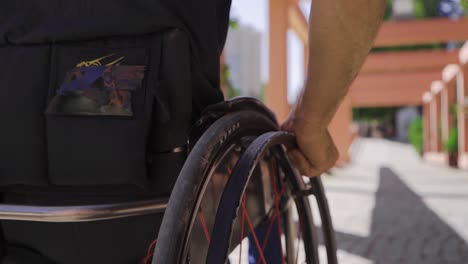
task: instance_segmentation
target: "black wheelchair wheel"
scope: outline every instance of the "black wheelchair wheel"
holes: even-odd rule
[[[273,160],[278,162],[283,172],[282,176],[277,170],[268,171],[275,176],[277,183],[272,179],[273,185],[276,201],[277,223],[283,227],[278,229],[277,241],[284,241],[284,245],[279,244],[273,252],[266,249],[265,244],[260,244],[255,237],[255,243],[260,259],[255,263],[319,263],[315,235],[315,226],[313,225],[309,202],[307,197],[312,189],[315,196],[321,196],[317,203],[327,202],[324,193],[317,192],[315,184],[306,189],[302,177],[297,176],[284,155],[284,150],[281,145],[294,146],[295,142],[294,136],[284,132],[269,132],[254,140],[237,163],[230,178],[224,188],[213,227],[206,264],[225,263],[233,242],[232,237],[233,227],[237,219],[237,208],[242,212],[242,220],[245,209],[244,204],[250,183],[256,175],[255,169],[268,157],[268,153],[276,151],[277,157]],[[328,232],[324,234],[327,251],[328,263],[337,263],[335,246],[330,215],[326,206],[319,206],[324,227]],[[297,231],[292,233],[298,235],[297,240],[291,236],[291,220],[298,222]],[[297,220],[291,218],[290,211],[291,201],[295,205],[297,212]],[[312,182],[321,184],[320,178],[314,178]],[[268,217],[270,225],[275,222],[272,218]],[[252,227],[252,233],[257,233]],[[283,218],[278,217],[283,213]],[[298,251],[302,245],[302,251]],[[284,192],[285,188],[290,190]],[[281,252],[276,254],[274,252]]]
[[[265,133],[278,130],[277,124],[267,116],[255,111],[240,111],[225,115],[214,123],[200,138],[192,150],[181,172],[174,188],[159,232],[152,263],[209,263],[209,250],[213,243],[211,237],[216,227],[215,221],[219,216],[221,198],[225,193],[225,187],[232,178],[231,174],[238,161],[253,140]],[[279,149],[269,152],[256,166],[245,185],[236,186],[247,189],[242,197],[240,215],[231,220],[230,239],[223,249],[229,255],[227,261],[243,263],[247,256],[257,258],[257,263],[318,263],[317,242],[312,216],[308,199],[306,195],[296,195],[297,185],[304,184],[301,179],[284,166],[284,153]],[[271,229],[275,229],[276,238],[270,239],[269,234],[273,233]],[[269,255],[265,256],[264,248],[270,248]],[[273,262],[269,259],[279,259],[279,262]],[[238,208],[234,208],[234,215]]]

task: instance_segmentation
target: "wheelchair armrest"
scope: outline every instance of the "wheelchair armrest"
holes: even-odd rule
[[[31,206],[7,204],[0,204],[0,220],[6,220],[28,221],[43,222],[85,222],[105,220],[151,214],[164,212],[167,206],[168,199],[154,199],[135,202],[91,205],[77,206]]]

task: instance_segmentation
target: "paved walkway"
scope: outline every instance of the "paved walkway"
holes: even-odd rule
[[[468,264],[468,172],[430,165],[422,162],[412,148],[406,145],[377,139],[361,139],[353,146],[354,162],[345,168],[334,170],[332,176],[323,176],[337,235],[340,264],[362,263],[379,263],[388,264],[399,263],[418,264],[447,263]]]

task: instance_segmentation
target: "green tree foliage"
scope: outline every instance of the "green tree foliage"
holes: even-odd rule
[[[411,145],[415,148],[418,153],[422,153],[423,149],[423,121],[420,117],[416,119],[410,124],[408,131],[408,138],[410,142]]]
[[[238,29],[239,25],[238,21],[235,19],[230,19],[229,23],[229,27],[232,29]]]
[[[440,0],[413,0],[415,10],[415,14],[414,14],[416,18],[421,18],[432,17],[437,16],[439,8]]]
[[[415,12],[414,14],[416,18],[420,18],[433,17],[438,15],[438,12],[440,4],[440,0],[413,0]],[[466,10],[464,11],[468,13],[468,0],[460,0],[460,5]]]
[[[263,102],[265,102],[265,94],[267,87],[267,86],[268,85],[264,84],[263,83],[262,88],[258,96],[259,97],[257,98]]]
[[[455,127],[453,127],[450,131],[449,136],[447,142],[445,142],[445,147],[446,151],[450,154],[453,154],[458,152],[458,129]]]
[[[450,104],[449,111],[450,113],[454,118],[456,121],[458,118],[458,104],[452,104],[451,106]]]
[[[388,20],[391,19],[391,18],[393,14],[393,0],[387,0],[386,8],[384,16],[384,20]]]
[[[222,85],[227,87],[227,97],[229,98],[233,98],[239,96],[240,94],[239,90],[235,87],[234,86],[231,80],[231,73],[230,68],[229,66],[225,64],[223,68],[223,71],[221,75],[221,83]]]
[[[398,108],[357,108],[353,109],[353,119],[355,120],[359,120],[370,121],[368,120],[385,121],[390,120],[394,115],[397,109]]]
[[[458,152],[458,131],[457,126],[453,126],[449,132],[449,136],[448,137],[447,142],[445,142],[445,149],[448,153],[453,154]],[[456,125],[458,117],[458,113],[457,111],[458,105],[456,104],[452,104],[449,108],[450,116],[451,114],[454,119]]]
[[[446,46],[442,43],[434,43],[432,44],[421,44],[417,45],[399,46],[378,47],[372,49],[372,52],[380,52],[399,51],[408,51],[429,50],[439,50],[444,48]]]
[[[468,13],[468,0],[461,0],[461,4],[465,11],[465,13]]]

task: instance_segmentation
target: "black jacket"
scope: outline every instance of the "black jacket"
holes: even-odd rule
[[[67,0],[1,0],[0,5],[0,46],[37,44],[70,41],[79,41],[112,36],[123,36],[153,33],[165,29],[174,27],[184,29],[190,33],[195,59],[198,63],[202,77],[198,82],[194,97],[195,107],[199,110],[212,103],[219,101],[222,97],[219,90],[219,56],[223,48],[227,33],[231,0]]]

